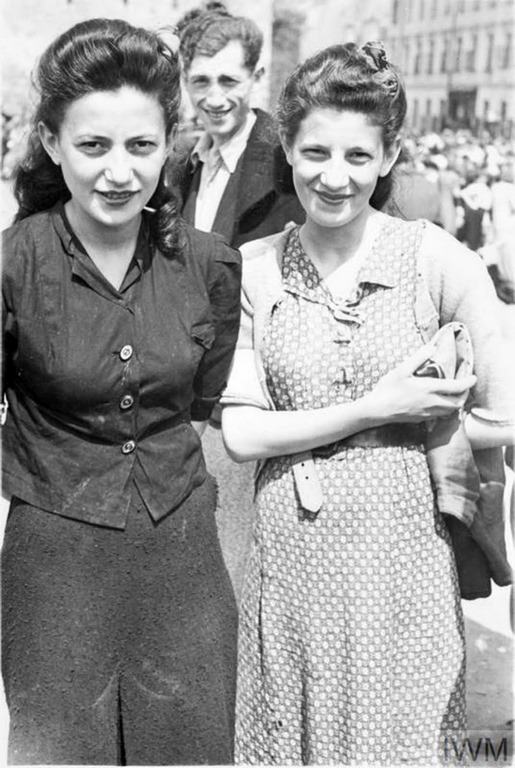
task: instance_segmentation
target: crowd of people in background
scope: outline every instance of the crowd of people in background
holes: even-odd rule
[[[514,257],[510,253],[509,245],[515,234],[515,141],[500,137],[494,138],[487,132],[475,137],[469,130],[446,130],[441,133],[412,134],[406,135],[402,154],[397,166],[396,180],[393,198],[389,205],[389,212],[409,219],[426,218],[441,226],[472,250],[479,252],[488,266],[500,299],[508,303],[515,302],[514,281]]]

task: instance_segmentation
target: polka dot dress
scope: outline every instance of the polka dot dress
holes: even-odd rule
[[[437,762],[447,735],[460,736],[465,726],[463,619],[453,555],[445,525],[436,508],[422,444],[365,448],[346,446],[344,440],[315,452],[315,462],[325,500],[317,515],[304,512],[298,501],[289,456],[268,460],[258,480],[257,515],[241,610],[236,742],[236,761],[241,764],[387,764]],[[415,256],[421,236],[421,224],[387,219],[359,277],[359,286],[353,298],[338,302],[331,296],[312,263],[303,252],[296,228],[290,234],[283,260],[284,295],[274,309],[265,337],[264,358],[270,392],[278,409],[308,409],[349,401],[369,391],[381,376],[423,343],[414,318]]]

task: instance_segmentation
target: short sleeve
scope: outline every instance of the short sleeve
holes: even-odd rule
[[[254,346],[254,309],[243,285],[241,299],[241,318],[237,345],[232,364],[227,386],[221,400],[222,405],[249,405],[265,409],[269,408],[267,397],[261,385],[257,368]]]
[[[191,419],[201,421],[207,420],[211,413],[227,383],[227,378],[238,335],[240,311],[241,257],[238,251],[231,248],[220,240],[213,238],[214,254],[209,260],[207,272],[207,286],[213,319],[214,333],[204,339],[206,349],[196,373],[193,386],[194,398],[191,408]]]

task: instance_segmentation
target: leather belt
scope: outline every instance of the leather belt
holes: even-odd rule
[[[377,447],[419,445],[424,442],[425,430],[424,425],[416,424],[393,424],[361,431],[340,441],[308,451],[297,454],[293,458],[292,468],[299,500],[303,508],[312,513],[318,512],[323,502],[323,494],[313,457],[318,458],[329,458],[339,453],[344,449],[350,447]]]
[[[348,447],[375,447],[398,446],[416,445],[425,441],[425,424],[389,424],[383,426],[369,429],[356,433],[340,441],[313,449],[313,455],[319,457],[328,457]]]

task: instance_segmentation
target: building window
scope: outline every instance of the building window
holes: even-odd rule
[[[416,128],[418,121],[418,113],[419,107],[418,100],[416,97],[413,101],[413,124]]]
[[[399,0],[393,0],[392,9],[392,20],[393,24],[397,24],[397,23],[399,19]]]
[[[424,18],[425,6],[425,0],[420,0],[420,10],[419,15],[420,19],[423,19]]]
[[[487,42],[487,52],[485,66],[485,72],[490,73],[492,72],[492,66],[494,46],[494,33],[488,33]]]
[[[455,60],[454,72],[459,72],[461,67],[462,50],[463,44],[463,37],[458,37],[456,41]]]
[[[406,74],[410,74],[410,44],[406,42],[404,50],[404,60],[403,69]]]
[[[486,121],[486,119],[488,115],[490,106],[489,101],[490,100],[484,100],[483,105],[483,117]]]
[[[429,117],[431,114],[431,100],[429,97],[426,101],[426,115]]]
[[[434,65],[434,55],[435,43],[433,39],[430,39],[429,44],[427,62],[427,74],[432,74]]]
[[[438,4],[438,0],[432,0],[431,13],[431,17],[434,18],[437,16]]]
[[[507,102],[503,99],[500,104],[500,118],[501,122],[505,121],[507,117]]]
[[[475,72],[475,62],[476,54],[478,39],[477,34],[473,34],[471,41],[471,46],[466,55],[466,71],[471,72]]]
[[[416,45],[416,49],[414,65],[414,75],[420,74],[421,68],[421,60],[422,56],[421,45],[420,39]]]
[[[441,54],[440,67],[440,72],[444,74],[447,70],[447,66],[448,48],[449,44],[448,42],[448,38],[443,39],[443,45]]]
[[[511,32],[506,34],[504,49],[503,47],[501,55],[501,61],[500,65],[502,69],[511,69],[511,57],[513,37]]]

